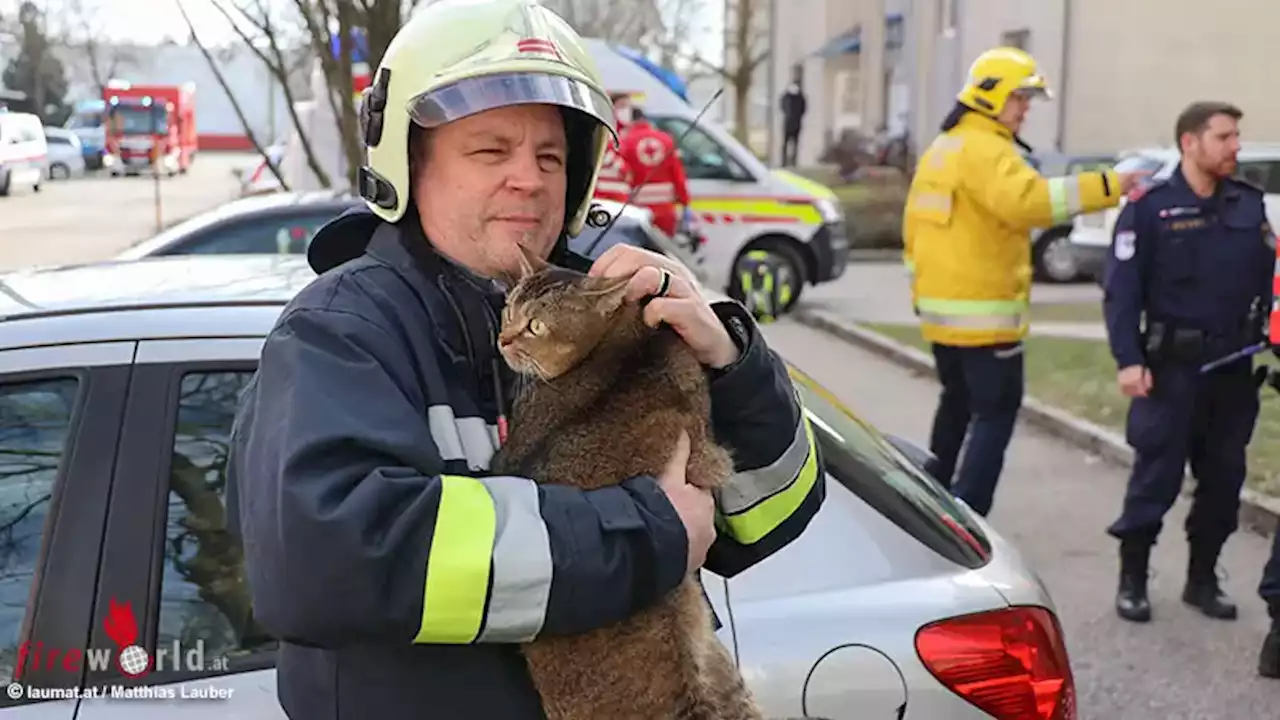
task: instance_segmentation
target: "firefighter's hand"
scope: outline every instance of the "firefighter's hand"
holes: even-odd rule
[[[632,302],[651,297],[644,310],[644,320],[651,328],[665,322],[682,337],[702,364],[714,369],[721,369],[734,363],[740,356],[739,348],[699,290],[688,269],[678,262],[660,254],[628,245],[617,245],[602,254],[594,263],[588,274],[600,277],[615,277],[632,276],[628,289],[627,299]]]
[[[1147,397],[1152,387],[1152,377],[1149,370],[1145,367],[1140,365],[1133,365],[1121,369],[1118,373],[1118,384],[1122,393],[1129,397]]]
[[[1120,189],[1122,195],[1126,195],[1136,186],[1140,183],[1150,178],[1153,173],[1150,171],[1137,171],[1135,172],[1129,172],[1119,173]]]

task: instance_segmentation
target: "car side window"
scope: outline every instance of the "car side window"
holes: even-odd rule
[[[335,211],[331,213],[289,216],[279,215],[252,218],[220,226],[176,245],[163,255],[208,254],[304,254],[311,240],[321,227],[339,213]]]
[[[1265,190],[1280,179],[1274,171],[1275,163],[1264,161],[1246,161],[1239,164],[1237,174],[1244,180]]]
[[[203,646],[205,658],[227,658],[228,662],[275,647],[275,642],[255,622],[244,572],[242,549],[237,539],[228,530],[226,514],[226,467],[231,432],[239,397],[253,374],[247,371],[190,372],[181,380],[172,457],[164,551],[165,565],[162,577],[157,647],[166,647],[177,641],[183,649]],[[211,670],[227,669],[213,664]]]
[[[680,118],[656,118],[652,123],[678,141],[678,152],[685,167],[686,174],[689,179],[711,179],[735,181],[753,181],[753,177],[722,145],[699,127],[690,128],[690,122]]]
[[[21,635],[31,593],[49,506],[69,438],[80,382],[72,377],[0,385],[0,678],[13,679]]]
[[[1249,161],[1240,163],[1238,172],[1239,176],[1263,189],[1266,194],[1280,194],[1280,161]]]

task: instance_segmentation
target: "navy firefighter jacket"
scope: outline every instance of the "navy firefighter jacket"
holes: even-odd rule
[[[497,446],[496,421],[509,402],[511,377],[495,346],[502,296],[497,288],[433,252],[414,214],[392,225],[363,210],[342,215],[317,234],[311,249],[312,263],[322,274],[287,305],[265,343],[257,372],[245,392],[234,429],[228,481],[233,530],[242,538],[255,618],[281,644],[277,668],[279,699],[291,718],[304,720],[434,718],[537,719],[543,713],[517,644],[540,635],[579,633],[618,622],[674,588],[687,571],[687,540],[679,518],[652,476],[631,478],[616,486],[590,491],[485,472]],[[722,523],[705,568],[726,577],[739,573],[799,536],[824,500],[817,449],[784,364],[766,345],[744,307],[725,301],[712,307],[744,351],[738,363],[714,374],[711,387],[714,434],[735,454],[735,476],[717,497]],[[552,260],[585,271],[584,259],[568,254],[560,243]],[[323,248],[356,248],[325,260]]]

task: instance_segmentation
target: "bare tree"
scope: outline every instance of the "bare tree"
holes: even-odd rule
[[[100,95],[105,90],[109,80],[116,76],[118,72],[137,62],[138,58],[132,50],[110,43],[101,43],[101,6],[86,4],[85,0],[63,0],[64,10],[60,13],[63,26],[63,39],[68,49],[78,51],[87,63],[91,81]]]
[[[543,0],[542,4],[559,15],[582,36],[604,39],[635,47],[641,47],[653,44],[663,32],[664,26],[660,5],[664,0],[631,0],[624,2],[613,0]]]
[[[215,78],[226,95],[251,144],[266,163],[270,171],[280,184],[282,189],[288,189],[287,183],[278,166],[270,156],[253,131],[238,100],[229,85],[212,53],[200,40],[190,17],[182,0],[178,0],[177,5],[189,30],[191,42],[195,44],[205,58]]]
[[[733,101],[734,135],[743,142],[747,142],[750,125],[749,113],[751,92],[756,72],[770,56],[767,19],[769,0],[725,0],[725,61],[721,63],[710,62],[702,53],[689,47],[687,25],[681,32],[669,31],[664,37],[659,49],[671,62],[678,58],[710,74],[719,75],[732,90]],[[684,18],[690,23],[701,9],[701,0],[667,0],[666,13],[667,17]]]
[[[300,149],[310,170],[322,187],[334,187],[335,183],[323,164],[297,108],[299,70],[318,67],[323,76],[324,96],[312,98],[319,108],[326,108],[334,119],[347,171],[346,181],[354,188],[363,158],[363,147],[353,83],[353,66],[356,58],[355,37],[362,37],[362,59],[371,68],[376,67],[395,34],[421,0],[205,0],[221,13],[241,40],[281,85]],[[247,132],[249,128],[245,118],[241,117]]]

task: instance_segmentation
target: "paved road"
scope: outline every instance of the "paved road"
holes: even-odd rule
[[[814,287],[806,287],[800,305],[835,311],[853,321],[886,323],[915,324],[916,320],[911,310],[910,293],[906,271],[901,262],[852,262],[839,280]],[[1044,303],[1101,303],[1101,291],[1095,283],[1056,284],[1036,283],[1032,291],[1033,301]],[[1037,334],[1094,339],[1105,338],[1105,330],[1100,323],[1055,323],[1040,322],[1032,324],[1032,333]]]
[[[1154,557],[1153,602],[1156,619],[1145,627],[1119,621],[1111,607],[1116,571],[1115,544],[1104,532],[1122,498],[1126,473],[1024,424],[1016,434],[991,520],[998,529],[1012,539],[1041,574],[1059,606],[1073,662],[1083,720],[1257,720],[1280,717],[1280,682],[1256,679],[1254,662],[1267,625],[1265,610],[1255,591],[1270,543],[1251,533],[1238,533],[1228,545],[1221,568],[1227,576],[1225,587],[1242,605],[1242,617],[1235,624],[1209,620],[1184,607],[1179,600],[1186,559],[1181,527],[1186,507],[1181,501],[1172,513]],[[773,346],[884,430],[926,442],[937,390],[932,381],[915,376],[885,360],[787,319],[765,329]]]
[[[154,235],[156,224],[155,182],[151,177],[122,177],[96,176],[44,183],[41,193],[23,192],[0,199],[0,272],[38,265],[51,265],[106,260],[138,241]],[[160,186],[161,224],[168,225],[234,199],[237,185],[231,168],[252,163],[253,156],[236,153],[204,153],[199,156],[187,175],[162,179]]]

